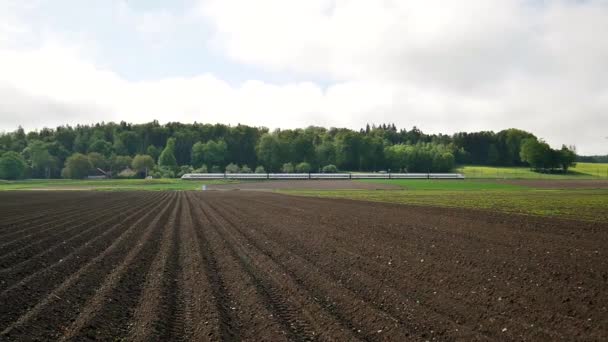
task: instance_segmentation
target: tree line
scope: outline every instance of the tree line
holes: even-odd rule
[[[457,164],[516,166],[528,165],[537,170],[545,172],[565,171],[574,163],[576,156],[573,148],[563,147],[557,151],[531,133],[517,129],[508,129],[497,132],[487,131],[467,133],[463,132],[452,135],[438,134],[426,134],[417,128],[399,129],[393,124],[368,125],[358,131],[345,128],[326,128],[313,126],[301,129],[279,129],[272,131],[264,127],[199,123],[185,124],[176,122],[163,124],[154,121],[142,124],[104,122],[92,125],[62,126],[26,132],[20,127],[12,132],[0,133],[0,179],[31,178],[81,178],[101,172],[110,173],[115,177],[178,177],[187,172],[334,172],[339,171],[448,172]]]
[[[579,156],[577,155],[576,161],[578,162],[597,163],[608,163],[608,155],[604,155],[584,156]]]

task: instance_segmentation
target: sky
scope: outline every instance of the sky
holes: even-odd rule
[[[393,123],[406,129],[416,126],[429,134],[519,128],[532,132],[555,147],[574,144],[580,154],[608,154],[608,1],[554,0],[221,0],[0,0],[0,131],[12,131],[21,124],[26,130],[107,121],[147,122],[155,119],[163,123],[168,121],[243,124],[273,128],[291,128],[313,126],[360,128],[367,123]]]

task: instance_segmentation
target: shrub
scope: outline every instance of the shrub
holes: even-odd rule
[[[160,177],[158,178],[174,178],[176,177],[175,173],[172,169],[165,167],[160,167],[159,169],[160,173]]]
[[[155,169],[155,170],[149,173],[149,175],[156,179],[161,178],[162,178],[162,174],[159,169]]]
[[[180,171],[177,173],[177,177],[179,178],[183,176],[185,174],[192,173],[193,171],[193,170],[192,166],[186,165],[184,165],[180,167]]]
[[[255,170],[255,173],[259,173],[258,174],[262,173],[266,173],[266,171],[263,166],[257,166]]]
[[[226,173],[237,173],[241,170],[240,169],[237,164],[231,163],[227,165],[225,169],[226,171]]]
[[[137,172],[129,168],[127,168],[118,173],[117,177],[120,178],[135,178],[137,174]]]
[[[294,167],[292,163],[284,163],[282,167],[282,172],[285,173],[294,173]]]
[[[327,165],[322,168],[322,172],[325,173],[337,173],[338,171],[337,167],[335,165],[331,164]]]
[[[301,173],[309,173],[311,170],[311,166],[310,164],[306,162],[302,162],[297,165],[295,169],[296,169],[296,172]]]
[[[221,173],[221,168],[218,166],[217,165],[213,165],[211,168],[211,173]]]
[[[199,168],[192,171],[195,173],[208,173],[208,169],[206,165],[204,164]]]
[[[243,173],[252,173],[252,171],[247,165],[243,165],[241,168],[240,172]]]

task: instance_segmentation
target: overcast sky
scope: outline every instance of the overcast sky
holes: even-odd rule
[[[529,130],[558,148],[561,144],[576,145],[580,154],[608,154],[608,1],[542,0],[456,0],[170,0],[0,0],[0,131],[12,131],[20,124],[26,129],[103,121],[147,122],[151,120],[237,124],[289,128],[317,125],[359,128],[368,123],[394,122],[399,128],[417,126],[426,132],[454,133],[458,131],[497,130],[513,127]]]

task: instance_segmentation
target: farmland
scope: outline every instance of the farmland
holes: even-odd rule
[[[347,199],[416,205],[421,206],[454,207],[539,216],[566,218],[580,220],[608,222],[608,180],[593,179],[567,180],[545,179],[541,180],[525,179],[489,180],[477,179],[475,180],[449,181],[423,180],[365,180],[361,182],[383,186],[389,185],[396,187],[389,191],[357,190],[342,188],[335,188],[331,190],[313,189],[283,189],[279,192],[294,195],[326,198]],[[220,188],[225,186],[216,185]]]
[[[608,336],[607,294],[608,272],[606,223],[565,220],[456,208],[426,207],[373,202],[289,196],[268,192],[237,191],[175,192],[10,191],[0,193],[0,341],[97,339],[146,341],[151,340],[371,340],[606,340]],[[377,193],[401,192],[390,190]]]

